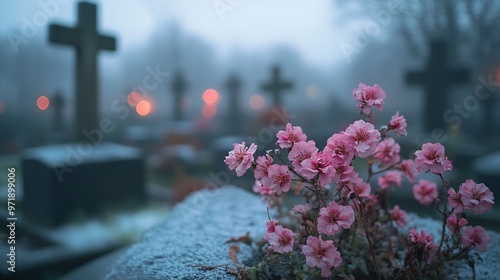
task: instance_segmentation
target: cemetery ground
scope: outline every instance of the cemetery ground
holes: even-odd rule
[[[224,166],[222,152],[208,152],[208,159],[196,165],[185,164],[181,161],[173,161],[166,165],[152,164],[157,155],[153,150],[146,157],[146,185],[148,196],[147,203],[142,206],[126,205],[104,212],[97,217],[88,216],[84,213],[74,215],[69,223],[53,228],[44,227],[23,219],[22,212],[22,171],[20,167],[20,155],[0,156],[0,178],[7,178],[7,167],[16,167],[17,193],[16,209],[19,209],[17,235],[18,240],[17,251],[19,255],[17,260],[18,272],[13,279],[23,279],[27,275],[37,275],[45,279],[55,279],[90,261],[117,249],[126,247],[138,240],[142,232],[165,217],[171,207],[182,200],[192,192],[204,188],[220,187],[224,185],[234,185],[251,192],[254,180],[252,175],[246,174],[242,177],[237,177]],[[426,217],[439,218],[433,207],[423,207],[412,197],[411,184],[403,180],[402,186],[397,188],[391,195],[390,200],[391,205],[398,204],[407,211]],[[498,220],[500,209],[497,203],[491,211],[481,215],[468,217],[471,224],[482,224],[489,230],[500,231]],[[455,169],[449,178],[451,185],[457,187],[467,178],[475,178],[476,174],[470,164],[461,164],[455,159]],[[7,200],[6,181],[2,179],[0,186],[2,221],[6,219]],[[290,207],[299,202],[300,197],[287,193],[284,197],[284,204]],[[436,180],[432,174],[425,174],[424,179]],[[372,188],[378,189],[375,176],[372,181]],[[497,195],[498,186],[490,186],[492,191]],[[363,166],[356,166],[356,170],[363,170]],[[408,153],[401,152],[402,157]],[[354,164],[361,164],[355,160]],[[452,154],[449,159],[454,159]]]

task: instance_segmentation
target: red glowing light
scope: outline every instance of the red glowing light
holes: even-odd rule
[[[254,110],[259,110],[263,108],[265,103],[265,102],[264,98],[261,95],[255,94],[250,97],[249,102],[250,107]]]
[[[146,100],[140,100],[136,105],[136,111],[140,116],[144,116],[148,115],[151,111],[152,110],[152,106],[150,102]]]
[[[140,93],[133,91],[135,92],[131,92],[128,96],[128,102],[131,107],[136,106],[142,99],[142,95]]]
[[[219,100],[220,97],[218,92],[216,90],[212,89],[207,89],[203,94],[203,100],[206,104],[211,105],[212,105],[216,104]]]
[[[208,119],[213,118],[217,113],[217,108],[215,105],[205,104],[202,108],[202,113],[203,117],[207,118]]]
[[[41,110],[46,110],[49,106],[50,102],[48,98],[47,97],[42,95],[38,98],[36,104],[37,102],[37,107]]]

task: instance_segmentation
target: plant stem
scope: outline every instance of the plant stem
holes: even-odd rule
[[[369,245],[369,248],[374,266],[377,274],[377,278],[380,280],[381,280],[381,276],[375,256],[373,248],[366,224],[363,215],[364,217],[362,209],[360,206],[360,216],[363,228]],[[361,201],[358,202],[361,203]]]
[[[448,216],[447,209],[447,200],[446,198],[448,183],[440,173],[439,175],[443,183],[443,189],[444,187],[443,195],[443,199],[444,206],[442,214],[443,215],[442,226],[441,238],[440,242],[437,252],[438,255],[440,253],[444,242],[444,238],[446,226],[446,221]]]

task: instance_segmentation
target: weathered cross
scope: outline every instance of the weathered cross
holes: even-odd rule
[[[62,95],[59,91],[56,91],[53,98],[54,110],[55,110],[54,115],[55,119],[54,124],[54,130],[57,131],[61,131],[63,126],[62,118],[62,114],[64,106],[64,99]]]
[[[98,129],[98,72],[97,55],[99,50],[107,50],[114,51],[116,48],[116,41],[113,37],[101,35],[97,32],[97,10],[96,5],[90,3],[82,2],[78,4],[78,21],[75,27],[71,28],[59,25],[51,24],[49,27],[49,41],[55,43],[74,46],[76,50],[76,84],[75,88],[76,94],[76,140],[86,140],[86,136],[82,132],[86,130]]]
[[[274,66],[272,70],[272,77],[270,82],[266,84],[262,85],[262,90],[270,92],[273,97],[273,105],[278,107],[282,105],[281,96],[282,91],[284,90],[291,89],[294,85],[290,82],[282,80],[280,73],[281,71],[279,67],[278,66]]]
[[[429,55],[426,68],[422,71],[409,71],[406,75],[406,82],[410,85],[423,85],[426,95],[424,105],[425,110],[424,119],[424,126],[427,131],[437,128],[446,129],[446,125],[443,115],[448,105],[447,100],[448,88],[454,83],[466,83],[469,77],[469,71],[465,69],[459,69],[453,70],[448,67],[448,62],[446,52],[446,44],[441,41],[433,41],[430,46],[430,55]]]
[[[225,85],[229,95],[229,100],[230,108],[229,115],[228,119],[229,127],[234,132],[240,128],[241,128],[241,111],[239,107],[239,97],[242,84],[239,78],[235,74],[231,74],[227,81]]]
[[[174,115],[174,120],[178,121],[183,120],[183,99],[187,86],[187,85],[184,79],[182,72],[178,71],[176,71],[174,75],[174,79],[171,85],[172,86],[172,90],[174,94],[174,101],[173,105]]]

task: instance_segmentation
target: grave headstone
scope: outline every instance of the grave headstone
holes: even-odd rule
[[[108,143],[93,146],[89,144],[85,146],[80,143],[38,147],[24,150],[22,154],[22,164],[24,187],[23,206],[23,214],[31,220],[44,225],[59,225],[82,213],[89,216],[97,214],[102,210],[111,208],[114,203],[141,203],[145,198],[144,176],[142,155],[137,149],[120,145]]]
[[[289,81],[285,80],[281,77],[281,70],[279,66],[275,66],[272,68],[271,79],[269,82],[262,85],[261,89],[268,92],[272,95],[273,101],[273,105],[276,107],[282,107],[282,99],[281,94],[282,96],[283,91],[288,90],[293,88],[293,83]]]
[[[231,74],[226,82],[226,86],[227,92],[229,96],[229,114],[227,118],[228,130],[232,133],[236,133],[240,132],[242,127],[241,110],[239,103],[240,103],[240,96],[242,85],[241,81],[235,74]]]
[[[450,68],[446,50],[446,44],[442,41],[432,41],[426,66],[424,70],[416,71],[410,71],[406,73],[406,83],[410,85],[419,85],[423,86],[425,91],[424,111],[424,129],[429,132],[436,128],[440,128],[446,130],[447,126],[443,117],[448,105],[448,88],[454,84],[463,84],[467,82],[469,77],[469,71],[465,69],[454,69]]]
[[[86,140],[86,136],[81,132],[98,128],[98,70],[97,55],[100,50],[108,50],[112,51],[116,50],[116,39],[112,37],[102,35],[97,32],[97,9],[95,4],[84,2],[78,3],[78,21],[75,27],[71,28],[59,25],[51,24],[49,27],[49,41],[54,43],[73,46],[76,50],[76,82],[75,86],[76,98],[76,115],[75,140]]]
[[[54,95],[53,99],[54,115],[54,131],[58,131],[58,132],[63,130],[63,112],[65,101],[64,103],[64,98],[59,90]]]
[[[176,71],[174,75],[174,78],[172,83],[171,86],[172,91],[174,95],[174,101],[173,105],[174,119],[175,121],[179,121],[184,120],[183,109],[184,108],[183,99],[186,91],[187,85],[182,72],[180,71]]]

